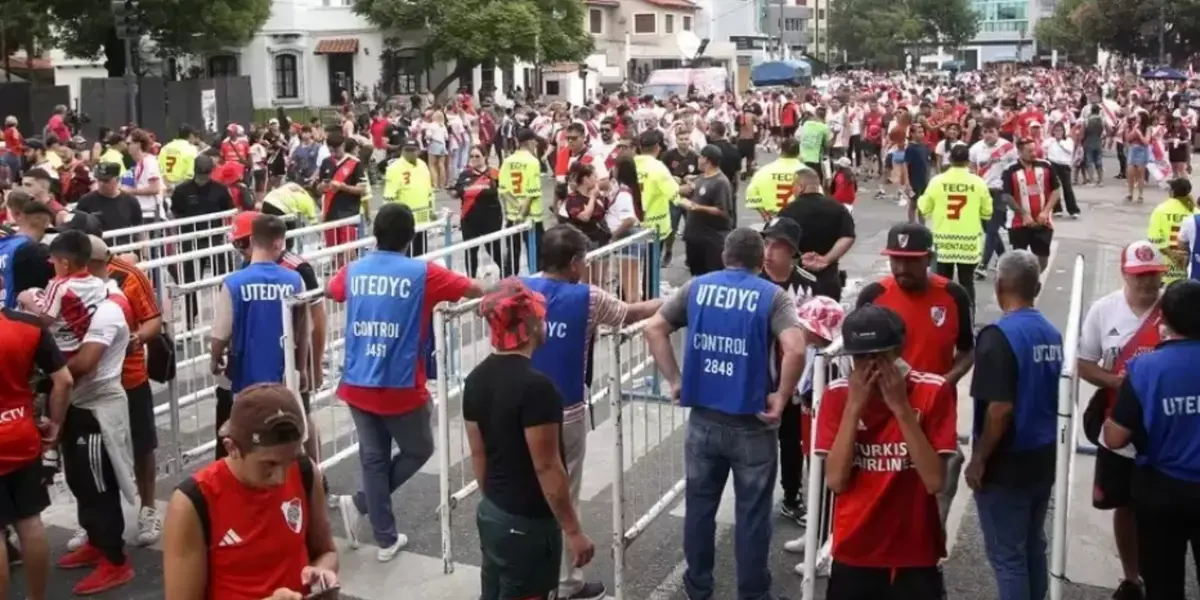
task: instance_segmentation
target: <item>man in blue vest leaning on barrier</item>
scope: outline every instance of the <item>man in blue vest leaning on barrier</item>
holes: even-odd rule
[[[327,293],[332,300],[346,303],[344,374],[336,395],[349,405],[359,442],[359,455],[362,471],[362,488],[353,495],[337,498],[351,546],[358,547],[358,524],[362,515],[368,516],[378,548],[377,560],[388,562],[407,545],[408,537],[397,532],[390,495],[414,475],[435,452],[428,391],[426,387],[426,362],[433,309],[440,303],[483,296],[483,290],[479,284],[442,266],[406,255],[415,233],[414,216],[407,206],[390,202],[381,208],[372,225],[378,248],[340,269],[327,285]],[[393,457],[391,451],[393,440],[401,452]]]
[[[806,350],[793,299],[788,292],[758,276],[764,262],[764,242],[759,232],[740,227],[726,237],[723,253],[724,269],[686,281],[647,325],[645,334],[649,349],[680,405],[692,408],[688,423],[685,457],[687,474],[684,549],[688,565],[683,581],[689,598],[710,600],[714,592],[715,516],[731,469],[734,473],[737,527],[735,535],[738,599],[743,600],[772,600],[769,560],[773,495],[778,461],[777,428],[785,405],[793,395],[804,368]],[[669,337],[672,331],[687,327],[682,377]],[[772,390],[770,348],[777,339],[783,354],[778,386]]]
[[[578,505],[582,481],[582,469],[586,451],[587,428],[585,418],[589,404],[589,355],[597,325],[618,328],[652,316],[663,303],[659,299],[627,304],[601,288],[580,282],[588,270],[586,257],[589,239],[573,226],[563,224],[549,229],[539,243],[540,258],[545,270],[541,276],[523,277],[522,281],[530,289],[541,294],[546,300],[545,341],[531,356],[534,368],[546,375],[556,384],[564,399],[562,437],[564,460],[569,478],[572,503]],[[569,548],[563,556],[558,597],[564,600],[598,600],[607,594],[602,582],[585,582],[581,570],[573,568]]]

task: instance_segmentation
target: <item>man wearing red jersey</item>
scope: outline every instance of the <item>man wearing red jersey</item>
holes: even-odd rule
[[[838,496],[833,511],[833,559],[826,600],[941,600],[945,593],[938,561],[947,554],[936,494],[945,487],[946,459],[957,451],[955,385],[935,374],[915,370],[900,358],[906,335],[904,322],[897,313],[879,306],[862,306],[846,317],[842,329],[846,353],[853,357],[852,375],[829,384],[819,406],[815,452],[825,455],[828,487]]]
[[[320,471],[301,451],[305,419],[299,399],[280,383],[259,383],[238,393],[222,433],[228,456],[205,467],[179,485],[168,505],[163,547],[165,600],[300,600],[337,585],[338,559],[325,507],[324,488],[313,484]]]
[[[0,312],[0,337],[5,341],[0,347],[0,527],[12,526],[16,532],[24,562],[27,594],[31,600],[45,600],[49,563],[49,547],[40,514],[51,503],[45,485],[41,458],[44,448],[52,448],[58,431],[47,420],[36,418],[33,391],[29,384],[35,367],[50,375],[52,386],[49,405],[64,411],[68,403],[73,380],[53,337],[36,316],[3,308]],[[0,589],[9,589],[9,563],[22,558],[20,554],[11,554],[15,549],[10,546],[7,551],[0,551]]]
[[[921,224],[905,223],[890,228],[885,253],[889,258],[892,275],[862,288],[856,304],[860,307],[872,303],[888,308],[900,315],[913,342],[904,346],[901,358],[914,369],[943,377],[950,383],[952,395],[956,395],[956,386],[972,367],[974,356],[974,328],[970,297],[962,286],[941,276],[929,272],[933,240],[931,232]],[[944,523],[957,490],[958,474],[964,458],[956,452],[947,480],[947,487],[940,496],[941,516]]]
[[[1032,139],[1024,138],[1016,142],[1020,158],[1001,173],[1002,188],[1014,213],[1009,230],[1009,237],[1013,249],[1028,249],[1037,257],[1043,270],[1047,269],[1053,236],[1052,214],[1059,198],[1061,183],[1051,164],[1036,157],[1035,150],[1039,146]]]

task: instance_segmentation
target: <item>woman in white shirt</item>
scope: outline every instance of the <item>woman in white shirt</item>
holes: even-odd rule
[[[1065,125],[1061,121],[1054,123],[1051,127],[1051,136],[1042,142],[1042,148],[1046,158],[1060,182],[1063,200],[1071,218],[1078,218],[1080,211],[1076,201],[1072,183],[1072,174],[1075,157],[1075,142],[1067,136]]]
[[[445,188],[448,184],[448,145],[449,133],[445,123],[445,115],[439,110],[434,110],[427,118],[422,130],[425,144],[427,149],[428,163],[431,173],[432,182],[435,188]]]
[[[615,241],[633,234],[639,229],[640,197],[640,187],[637,180],[637,170],[632,157],[622,157],[617,160],[611,173],[610,191],[611,195],[605,214],[605,222]],[[645,255],[645,248],[640,245],[634,245],[627,248],[620,259],[619,276],[623,299],[629,303],[641,301],[643,286],[641,271],[642,259]]]

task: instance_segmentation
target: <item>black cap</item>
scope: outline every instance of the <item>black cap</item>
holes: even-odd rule
[[[38,150],[45,149],[45,145],[40,138],[29,138],[24,141],[24,147],[27,149],[33,149]]]
[[[700,150],[700,155],[713,164],[719,164],[723,158],[723,154],[721,150],[717,145],[709,144]]]
[[[894,226],[888,231],[886,247],[882,254],[890,256],[905,257],[920,257],[929,255],[933,246],[933,236],[929,229],[919,223],[902,223]]]
[[[70,231],[81,231],[85,233],[99,237],[103,236],[103,228],[99,219],[96,215],[86,212],[75,211],[68,220],[58,225],[55,229],[59,232]]]
[[[419,150],[420,146],[416,138],[405,138],[402,144],[402,150]]]
[[[786,217],[776,217],[766,224],[762,232],[762,236],[767,239],[777,239],[789,243],[794,249],[798,251],[802,233],[801,226],[793,219]]]
[[[123,171],[123,165],[113,162],[102,162],[97,165],[95,174],[96,180],[109,180],[119,178]]]
[[[539,139],[536,133],[531,128],[521,128],[516,133],[516,137],[519,144],[523,144],[535,140]]]
[[[193,170],[195,174],[211,174],[215,168],[215,162],[212,156],[202,154],[195,156]]]
[[[905,340],[905,326],[901,317],[890,309],[872,304],[867,304],[853,311],[845,317],[842,327],[844,345],[843,354],[860,355],[884,352],[902,347]]]
[[[650,130],[642,133],[638,138],[638,146],[645,149],[660,146],[664,143],[663,134],[657,130]]]

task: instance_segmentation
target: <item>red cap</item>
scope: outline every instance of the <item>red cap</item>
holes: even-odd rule
[[[1121,254],[1121,271],[1126,274],[1164,273],[1170,270],[1161,252],[1149,241],[1141,240],[1129,244]]]
[[[224,185],[232,185],[243,180],[245,168],[241,163],[235,162],[225,162],[215,168],[211,176],[213,180]]]
[[[525,344],[531,339],[534,323],[543,322],[546,313],[545,300],[542,295],[529,289],[518,278],[510,277],[501,281],[494,291],[484,296],[479,307],[480,314],[487,320],[491,334],[491,341],[495,349],[502,351],[513,350]]]
[[[252,211],[244,211],[235,215],[230,233],[230,241],[237,241],[251,237],[253,224],[260,213]]]

